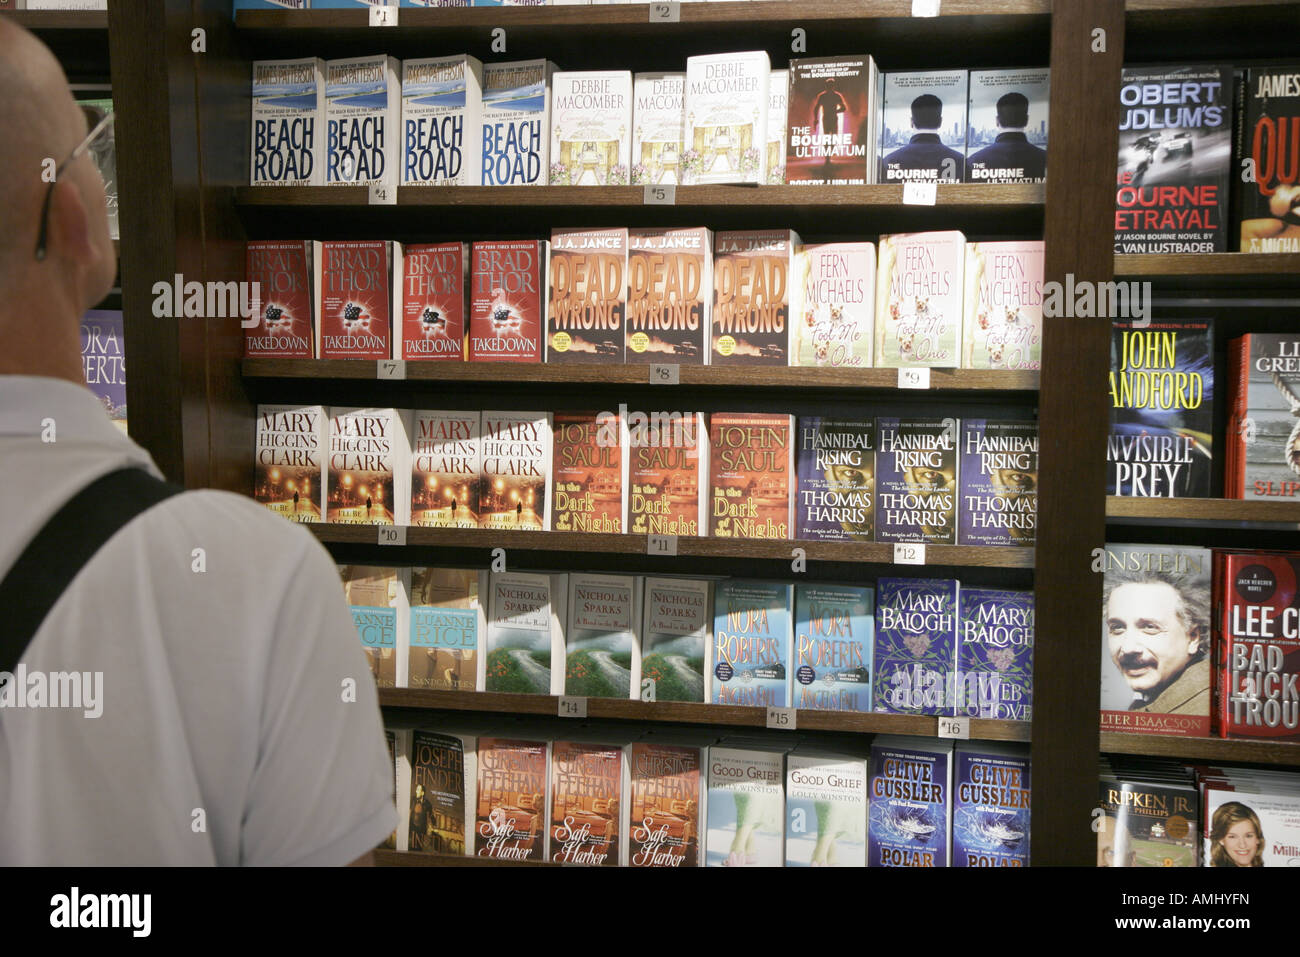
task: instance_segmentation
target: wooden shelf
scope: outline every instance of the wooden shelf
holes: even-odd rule
[[[1293,35],[1300,22],[1300,7],[1292,0],[1125,0],[1125,62],[1173,60],[1180,62],[1194,62],[1205,59],[1221,59],[1231,63],[1253,58],[1272,58],[1278,55],[1278,36]]]
[[[108,28],[108,11],[42,10],[21,10],[4,13],[20,25],[38,34],[48,31],[102,31],[106,33]]]
[[[1111,732],[1101,732],[1100,747],[1101,752],[1158,756],[1220,762],[1265,764],[1300,767],[1300,744],[1293,743],[1186,737],[1165,735],[1145,735]]]
[[[1106,500],[1106,513],[1112,524],[1179,524],[1233,527],[1255,524],[1276,524],[1300,526],[1300,500],[1263,501],[1257,500],[1174,498],[1141,498],[1108,496]]]
[[[1248,287],[1252,289],[1265,288],[1300,289],[1300,254],[1268,254],[1222,253],[1220,254],[1116,255],[1114,268],[1117,279],[1149,280],[1182,288],[1197,288]]]
[[[748,728],[766,728],[765,708],[671,702],[647,703],[621,699],[587,698],[587,718],[624,720],[643,723],[696,724]],[[379,689],[381,707],[445,711],[463,711],[488,714],[543,715],[558,719],[558,698],[554,696],[481,692],[434,691],[421,689]],[[797,731],[901,734],[922,737],[937,737],[937,718],[922,716],[799,710],[796,719]],[[1030,723],[974,718],[971,722],[971,739],[1027,742],[1030,737]]]
[[[513,861],[465,856],[410,852],[402,852],[385,849],[375,849],[375,866],[393,867],[558,867],[563,865],[545,861]]]

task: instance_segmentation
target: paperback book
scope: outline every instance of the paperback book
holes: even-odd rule
[[[89,310],[83,315],[80,325],[81,361],[84,380],[88,388],[101,402],[107,415],[123,433],[127,431],[126,376],[124,352],[124,318],[121,310]]]
[[[479,486],[478,510],[479,526],[485,528],[535,531],[550,530],[552,436],[551,413],[483,411],[481,421],[482,468]]]
[[[769,75],[769,88],[768,109],[766,123],[766,153],[765,160],[767,172],[765,183],[777,185],[785,184],[787,121],[789,81],[789,70],[772,70]]]
[[[561,864],[600,866],[619,866],[622,841],[621,822],[624,773],[624,754],[622,748],[612,743],[556,740],[552,745],[550,818],[549,829],[549,860]]]
[[[398,178],[401,108],[401,91],[397,60],[391,56],[380,55],[325,61],[325,118],[327,127],[325,185],[397,186]]]
[[[252,121],[250,175],[250,185],[320,186],[324,184],[326,138],[324,134],[324,63],[318,57],[300,59],[254,61],[252,65],[251,96]]]
[[[482,689],[484,675],[482,645],[485,639],[486,622],[482,599],[486,588],[486,573],[471,569],[429,567],[413,567],[410,572],[409,615],[410,626],[407,687],[433,690],[472,691]]]
[[[878,182],[884,184],[911,181],[961,183],[965,177],[968,92],[968,72],[964,70],[923,72],[893,72],[882,75],[881,130],[878,145],[879,163]]]
[[[252,313],[258,322],[244,330],[244,353],[246,357],[311,358],[316,356],[317,337],[315,306],[315,275],[320,266],[320,243],[313,241],[251,241],[246,244],[246,278],[254,287]]]
[[[329,420],[329,438],[326,498],[326,521],[331,523],[384,525],[407,524],[407,516],[396,512],[409,501],[409,461],[403,461],[410,450],[401,414],[394,409],[353,409],[331,408]]]
[[[1032,721],[1034,622],[1034,594],[1030,591],[988,588],[962,587],[959,594],[957,651],[954,708],[957,716],[1022,721]]]
[[[1300,336],[1254,333],[1232,340],[1229,346],[1229,387],[1225,497],[1265,500],[1293,498],[1300,494]]]
[[[604,186],[627,185],[629,181],[633,119],[633,78],[629,71],[599,71],[569,72],[555,72],[552,81],[549,184],[553,186]]]
[[[1049,100],[1049,70],[1042,69],[971,70],[969,80],[968,123],[966,145],[967,165],[964,182],[1008,184],[1043,183],[1046,178]]]
[[[324,519],[323,496],[325,486],[323,469],[328,441],[328,420],[323,406],[294,406],[260,405],[257,410],[254,486],[254,500],[295,522],[317,523]]]
[[[649,700],[703,702],[710,701],[707,660],[707,653],[711,643],[712,607],[712,585],[708,580],[646,577],[644,581],[644,623],[642,633],[642,685],[649,683]]]
[[[551,528],[556,531],[620,534],[627,530],[626,490],[627,486],[627,448],[621,419],[615,413],[573,412],[552,413],[554,457],[552,473],[553,486]]]
[[[868,814],[867,761],[856,755],[827,752],[801,746],[789,754],[786,759],[785,798],[786,814],[785,867],[861,867],[867,864],[867,818]]]
[[[1197,867],[1197,795],[1193,785],[1158,781],[1123,780],[1119,777],[1103,777],[1100,782],[1099,805],[1103,812],[1098,818],[1098,866],[1125,867]]]
[[[793,699],[790,706],[800,709],[863,712],[871,712],[871,671],[874,642],[874,592],[871,587],[827,584],[801,584],[795,586],[794,599]]]
[[[542,362],[546,317],[548,243],[544,240],[475,242],[472,246],[470,312],[467,357],[470,361]]]
[[[954,756],[955,767],[952,796],[952,867],[1027,867],[1030,863],[1030,759],[1025,749],[986,743],[957,742]]]
[[[792,308],[795,319],[791,324],[790,365],[842,368],[872,368],[875,321],[876,248],[873,243],[830,243],[798,246],[792,283]]]
[[[1017,371],[1041,369],[1044,248],[1042,241],[968,243],[966,247],[963,346],[962,368]]]
[[[568,617],[564,635],[566,648],[564,693],[571,696],[617,698],[636,700],[640,698],[641,653],[639,634],[641,615],[639,580],[636,576],[571,573],[568,577]]]
[[[892,736],[877,736],[872,742],[868,782],[870,798],[867,851],[867,867],[949,867],[949,839],[951,826],[953,769],[953,743]]]
[[[630,775],[628,838],[628,864],[633,867],[701,867],[702,785],[702,749],[698,747],[639,741],[630,745],[628,758]]]
[[[958,545],[1033,546],[1036,539],[1039,430],[1035,422],[980,419],[963,419],[961,423],[960,500]]]
[[[1253,67],[1245,71],[1238,110],[1233,168],[1240,170],[1248,159],[1254,175],[1239,184],[1232,222],[1236,248],[1247,253],[1300,253],[1300,160],[1300,65],[1292,63],[1284,66]]]
[[[513,573],[494,573],[490,576],[487,630],[485,691],[542,694],[564,694],[563,662],[565,651],[563,628],[568,585],[564,575]]]
[[[402,247],[400,301],[394,315],[399,325],[399,342],[394,349],[394,355],[405,360],[465,360],[467,332],[466,315],[467,275],[470,260],[467,243],[452,242],[437,244],[413,244]]]
[[[708,749],[707,827],[705,866],[748,867],[781,867],[784,862],[784,754],[781,750],[715,746]]]
[[[556,363],[623,363],[626,335],[628,230],[623,228],[589,230],[553,229],[550,243],[546,361]]]
[[[709,229],[701,228],[632,228],[628,230],[626,350],[624,360],[628,364],[649,363],[704,364],[709,356],[707,338],[711,323],[713,292],[713,235]]]
[[[875,316],[876,331],[875,366],[886,368],[913,367],[958,368],[963,346],[965,238],[959,231],[936,232],[880,236],[877,276]]]
[[[790,665],[791,661],[793,585],[728,578],[714,586],[713,639],[711,653],[712,666],[712,704],[789,708],[791,698]]]
[[[120,239],[119,217],[119,192],[116,165],[116,128],[111,122],[107,129],[94,140],[89,148],[89,153],[99,173],[104,185],[105,209],[107,213],[110,239],[116,240]],[[106,116],[114,112],[113,100],[109,98],[77,100],[85,116],[88,130],[93,130]]]
[[[871,542],[875,542],[875,430],[873,421],[856,422],[814,416],[799,418],[797,422],[797,448],[796,539]]]
[[[715,413],[710,416],[709,480],[710,484],[709,533],[713,537],[780,539],[789,539],[793,523],[793,495],[795,482],[793,416],[756,413]]]
[[[548,175],[551,80],[556,69],[555,64],[543,59],[485,65],[483,76],[482,169],[481,184],[485,186],[546,185]]]
[[[343,565],[338,567],[344,586],[345,597],[377,687],[392,688],[397,686],[397,611],[400,589],[399,573],[397,568],[360,565]]]
[[[630,176],[633,185],[675,185],[682,181],[684,118],[683,112],[685,73],[635,73],[634,78],[634,109]]]
[[[410,524],[414,526],[478,528],[478,485],[481,467],[479,438],[480,416],[477,412],[442,411],[415,411],[412,418],[411,485]]]
[[[879,76],[875,62],[869,55],[791,59],[789,70],[789,95],[786,157],[786,182],[792,185],[865,185],[876,181],[875,139],[878,122]]]
[[[401,289],[401,249],[396,244],[384,241],[326,241],[319,244],[321,254],[315,312],[318,317],[316,357],[324,359],[390,359],[392,352],[393,289]]]
[[[733,183],[761,184],[767,181],[766,154],[770,64],[767,51],[714,54],[688,57],[684,98],[684,153],[682,159],[682,183],[689,185]]]
[[[958,447],[960,423],[956,420],[883,418],[876,419],[876,541],[956,545],[959,503]]]
[[[873,708],[874,712],[928,715],[953,715],[955,708],[955,674],[958,642],[959,584],[956,580],[881,578],[877,580],[873,660]]]
[[[408,851],[462,856],[472,853],[477,769],[477,739],[471,735],[417,729],[412,732],[412,743]]]
[[[629,458],[627,481],[629,532],[636,534],[699,536],[705,534],[709,526],[709,500],[708,434],[702,413],[663,412],[629,413],[626,421]]]
[[[790,282],[794,272],[794,252],[801,239],[792,230],[758,230],[743,232],[721,232],[716,235],[710,364],[789,366]]]
[[[478,741],[477,759],[478,771],[475,828],[475,856],[506,861],[540,861],[546,859],[548,778],[551,761],[551,742],[507,739],[498,737],[480,737]]]
[[[402,121],[402,185],[479,186],[482,173],[481,148],[483,67],[480,61],[468,54],[447,57],[403,60],[401,68]]]

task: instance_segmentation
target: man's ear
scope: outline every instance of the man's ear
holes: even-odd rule
[[[53,189],[50,212],[50,245],[82,265],[89,265],[96,257],[89,226],[89,214],[79,185],[73,177],[65,176]]]
[[[1194,657],[1201,652],[1203,641],[1203,631],[1199,628],[1190,634],[1188,649],[1188,657]]]

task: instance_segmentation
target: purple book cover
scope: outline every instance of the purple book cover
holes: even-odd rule
[[[952,794],[953,746],[951,742],[939,742],[893,736],[878,736],[872,743],[868,777],[868,867],[946,867],[949,863],[949,831]]]
[[[956,663],[957,621],[959,582],[951,579],[910,579],[882,578],[877,583],[872,707],[875,712],[944,716],[953,715],[952,698],[948,693]]]
[[[961,744],[956,750],[953,795],[952,844],[952,867],[1029,867],[1030,825],[1030,763],[1028,755],[1006,748],[991,748]]]
[[[86,384],[101,401],[107,414],[119,428],[126,432],[127,424],[123,313],[119,310],[90,310],[82,317],[80,330],[83,368]]]
[[[1032,681],[1034,626],[1034,596],[1032,591],[974,588],[961,588],[959,599],[957,667],[955,710],[958,716],[1028,721],[1032,718]]]
[[[797,425],[796,454],[797,458],[796,539],[874,542],[874,426],[872,421],[856,422],[817,417],[799,417]]]
[[[958,459],[957,451],[959,424],[956,418],[934,419],[878,418],[876,454],[876,541],[883,543],[957,544]]]
[[[1034,422],[962,419],[960,447],[959,544],[983,546],[1034,546],[1036,535],[1037,480],[1038,470],[1038,429]]]

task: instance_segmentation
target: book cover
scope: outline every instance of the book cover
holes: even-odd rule
[[[394,801],[398,819],[397,828],[381,846],[390,849],[405,851],[409,850],[410,815],[410,798],[412,794],[413,729],[402,727],[385,728],[385,736],[394,772]]]
[[[794,274],[794,252],[801,239],[794,231],[779,229],[717,233],[715,247],[711,347],[708,364],[757,365],[789,365],[790,284]]]
[[[766,123],[766,184],[781,185],[785,184],[786,151],[789,78],[789,70],[772,70],[769,75],[769,86],[768,109]]]
[[[481,572],[471,569],[428,567],[412,567],[409,597],[410,625],[407,687],[436,690],[473,691],[478,689],[485,627],[485,618],[480,595]]]
[[[750,867],[782,867],[784,862],[784,753],[779,750],[715,746],[708,749],[707,807],[707,829],[705,843],[705,866]]]
[[[549,182],[552,186],[585,186],[628,185],[631,160],[633,116],[633,79],[630,71],[594,71],[574,72],[558,71],[552,77]]]
[[[319,319],[317,357],[324,359],[373,359],[390,358],[392,353],[392,314],[395,259],[401,255],[392,243],[383,241],[325,241],[320,244],[321,255],[316,312]]]
[[[881,184],[911,181],[960,183],[964,180],[966,159],[966,127],[968,100],[968,72],[964,70],[921,72],[890,72],[882,75],[881,130],[878,146],[879,163],[878,180]]]
[[[1100,783],[1100,806],[1105,814],[1098,816],[1098,866],[1125,867],[1197,867],[1197,801],[1193,786],[1158,782],[1118,780],[1103,777]]]
[[[956,716],[1025,721],[1032,720],[1034,621],[1034,595],[1032,591],[989,588],[961,587],[958,604],[958,630],[954,704]]]
[[[792,639],[792,586],[775,582],[729,579],[715,584],[711,660],[713,664],[711,703],[716,704],[767,707],[790,707],[790,670]]]
[[[875,313],[876,332],[875,365],[882,368],[916,367],[955,368],[960,366],[964,312],[965,237],[959,231],[882,235],[879,244]]]
[[[401,93],[397,60],[391,56],[380,55],[325,61],[325,116],[327,129],[325,185],[397,186],[400,145]]]
[[[409,449],[401,415],[394,409],[348,409],[330,408],[326,506],[326,521],[330,523],[388,525],[400,524],[396,510],[400,508],[406,483],[401,453]]]
[[[1107,450],[1108,470],[1107,495],[1143,497],[1209,497],[1213,463],[1214,350],[1211,320],[1153,321],[1141,328],[1130,322],[1113,322],[1109,392],[1111,412],[1111,429]]]
[[[966,144],[967,165],[964,182],[1009,184],[1044,183],[1046,178],[1050,85],[1048,68],[1036,69],[971,70],[969,80],[968,122]]]
[[[641,616],[639,582],[635,575],[601,575],[573,573],[569,575],[568,616],[565,632],[566,655],[564,693],[573,696],[618,698],[636,700],[640,697],[641,654],[638,634]]]
[[[1027,867],[1030,863],[1030,761],[1027,750],[976,743],[958,742],[955,748],[955,767],[952,796],[952,867]]]
[[[411,780],[408,847],[410,851],[462,856],[470,853],[473,845],[473,833],[467,826],[474,799],[473,768],[476,742],[473,737],[416,729],[412,734]]]
[[[1300,67],[1293,63],[1283,66],[1250,68],[1243,79],[1232,168],[1241,171],[1248,161],[1253,174],[1239,183],[1232,219],[1235,247],[1243,252],[1268,253],[1300,253],[1300,123]]]
[[[952,809],[953,743],[878,735],[872,743],[868,774],[870,804],[867,846],[869,867],[949,867],[949,835]]]
[[[1208,549],[1184,546],[1107,544],[1102,557],[1104,580],[1101,656],[1101,731],[1208,737],[1210,732],[1211,553]]]
[[[377,687],[392,688],[397,686],[397,609],[400,588],[398,568],[358,565],[343,565],[338,567],[344,584],[345,599],[350,607],[353,620]]]
[[[684,127],[684,103],[685,73],[635,73],[634,78],[634,100],[631,160],[631,184],[636,185],[674,185],[681,182]]]
[[[624,361],[629,364],[650,363],[704,364],[708,357],[707,333],[710,327],[713,295],[713,234],[708,228],[630,228],[628,232],[626,347]]]
[[[999,370],[1036,370],[1041,369],[1044,245],[1042,241],[968,243],[966,247],[963,346],[962,368]]]
[[[905,542],[935,544],[957,544],[959,483],[958,448],[960,424],[958,420],[878,418],[876,422],[876,541],[881,542]]]
[[[786,182],[792,185],[865,185],[876,180],[875,141],[878,74],[875,62],[869,55],[791,59],[789,71],[788,133],[786,151]]]
[[[620,534],[626,531],[626,447],[621,420],[617,414],[608,412],[558,412],[552,413],[554,457],[552,471],[553,488],[551,526],[552,530]]]
[[[867,761],[853,755],[828,753],[801,747],[790,753],[786,760],[786,818],[785,867],[861,867],[867,864]]]
[[[119,193],[116,169],[116,141],[115,126],[111,124],[96,139],[88,151],[104,183],[105,205],[108,221],[110,238],[116,240],[120,238],[119,221]],[[108,98],[78,100],[78,105],[85,115],[88,130],[94,129],[105,116],[114,112],[113,100]]]
[[[404,360],[439,360],[464,361],[466,357],[466,300],[469,257],[467,243],[452,242],[436,244],[413,244],[402,247],[401,293],[400,311],[395,318],[400,324],[400,344],[393,353]]]
[[[1300,494],[1300,336],[1254,333],[1232,340],[1230,347],[1229,406],[1230,419],[1226,434],[1229,458],[1225,472],[1225,496],[1263,500],[1294,497]]]
[[[874,712],[948,716],[954,713],[955,692],[954,683],[958,640],[959,582],[949,579],[915,579],[881,578],[877,580],[873,659],[873,708]]]
[[[736,183],[760,184],[767,181],[766,156],[770,61],[766,51],[688,56],[684,100],[684,143],[686,150],[682,157],[682,183],[689,185]]]
[[[1178,64],[1153,67],[1125,67],[1122,73],[1115,225],[1115,253],[1127,254],[1213,253],[1226,251],[1230,168],[1232,157],[1232,68],[1227,66]]]
[[[481,147],[483,65],[469,54],[448,57],[403,60],[401,70],[402,122],[402,185],[445,185],[456,186],[479,185],[482,172]]]
[[[708,580],[646,577],[644,581],[644,624],[642,632],[642,684],[651,681],[652,700],[704,703],[709,700],[706,657],[711,638],[712,613],[711,584]]]
[[[872,587],[828,584],[800,584],[795,586],[794,599],[793,699],[790,706],[800,709],[871,712],[871,670],[874,641],[874,593]]]
[[[703,414],[658,411],[649,413],[629,412],[626,419],[629,460],[627,481],[629,492],[627,496],[629,531],[638,534],[702,536],[708,528],[708,446]]]
[[[876,251],[874,243],[832,243],[799,246],[796,253],[792,287],[792,311],[790,365],[844,368],[871,368],[873,364],[875,286],[876,280]]]
[[[557,863],[599,866],[618,866],[620,861],[623,766],[623,749],[613,744],[557,740],[552,744],[549,859]]]
[[[246,274],[248,282],[256,284],[253,299],[253,313],[258,319],[258,324],[244,330],[244,353],[246,357],[283,357],[312,358],[316,356],[315,277],[319,244],[312,241],[251,241],[246,244]]]
[[[797,422],[797,445],[796,539],[875,542],[875,430],[873,421],[854,422],[814,416],[799,418]]]
[[[323,406],[291,406],[259,405],[257,411],[254,483],[254,500],[295,522],[315,523],[323,521],[323,495],[325,487],[323,468],[328,440],[327,416]]]
[[[792,526],[792,495],[795,486],[793,416],[757,413],[713,413],[710,418],[709,485],[710,489],[709,536],[735,538],[789,539]]]
[[[700,867],[701,794],[702,748],[638,741],[629,746],[630,789],[629,844],[628,864],[633,867]]]
[[[479,525],[478,502],[478,485],[481,468],[479,435],[480,415],[476,412],[418,410],[412,413],[410,524],[414,526],[475,528]]]
[[[542,362],[543,334],[546,318],[546,274],[547,242],[534,240],[477,242],[472,245],[470,312],[467,358],[472,361]]]
[[[547,341],[545,362],[623,363],[626,335],[628,230],[624,228],[604,229],[557,229],[552,231],[548,272]]]
[[[958,545],[1033,546],[1036,539],[1038,459],[1039,438],[1037,424],[1033,422],[983,419],[962,419],[961,438]]]
[[[252,131],[251,138],[250,185],[266,185],[315,186],[324,184],[325,127],[323,110],[325,85],[323,61],[315,56],[301,59],[254,61],[252,65],[251,94]]]
[[[81,358],[84,380],[91,392],[101,401],[107,415],[123,433],[127,432],[126,376],[124,350],[124,318],[121,310],[89,310],[83,316],[80,323]]]
[[[515,740],[497,737],[483,737],[478,740],[478,770],[475,833],[476,856],[507,861],[545,861],[548,779],[551,745],[545,741]]]
[[[548,177],[551,83],[556,65],[542,58],[485,65],[483,75],[482,112],[482,186],[545,185]]]
[[[552,435],[551,413],[483,411],[480,438],[482,468],[479,486],[478,514],[480,528],[523,530],[550,530]]]
[[[563,682],[555,677],[562,664],[564,649],[563,631],[565,596],[558,593],[558,587],[568,588],[563,576],[517,573],[493,573],[490,577],[487,631],[485,691],[542,694],[563,693]]]
[[[1233,790],[1226,787],[1208,786],[1205,791],[1203,819],[1205,867],[1300,867],[1300,795],[1276,785],[1255,784],[1248,790]]]

